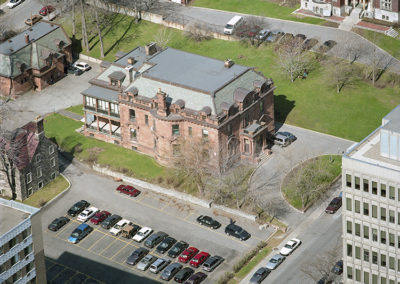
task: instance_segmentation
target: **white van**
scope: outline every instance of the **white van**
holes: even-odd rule
[[[234,32],[235,28],[236,28],[243,23],[243,17],[239,16],[234,16],[226,25],[224,29],[224,34],[227,34],[232,35]]]

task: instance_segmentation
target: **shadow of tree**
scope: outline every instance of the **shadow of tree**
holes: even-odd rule
[[[287,117],[292,110],[295,106],[295,101],[288,100],[286,95],[280,94],[281,95],[276,95],[274,98],[274,103],[275,121],[282,122],[280,123],[285,123]]]
[[[134,34],[133,34],[128,37],[126,37],[126,36],[130,30],[131,32],[132,27],[134,24],[134,19],[131,19],[128,26],[127,27],[124,32],[108,49],[105,53],[105,56],[112,51],[115,47],[120,46],[118,45],[126,40],[130,40],[139,36],[137,29],[135,29]]]

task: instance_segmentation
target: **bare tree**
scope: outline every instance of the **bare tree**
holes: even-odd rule
[[[82,27],[82,37],[83,45],[86,49],[87,53],[88,52],[90,51],[89,46],[88,40],[88,36],[86,23],[86,19],[85,10],[86,12],[84,0],[80,0],[81,15]]]
[[[9,28],[9,26],[4,22],[0,22],[0,42],[1,42],[5,41],[14,36],[18,33],[17,32]]]
[[[141,20],[142,14],[143,11],[147,11],[152,7],[159,1],[157,0],[105,0],[105,2],[107,2],[115,4],[126,10],[125,13],[127,14],[130,12],[127,10],[133,9],[134,13],[135,21],[137,22]]]
[[[267,24],[262,17],[252,16],[250,17],[246,17],[244,24],[240,25],[236,30],[235,34],[242,40],[248,40],[252,44],[250,45],[255,45],[257,41],[257,36],[260,30],[264,28],[266,28]]]
[[[281,68],[289,77],[292,83],[298,77],[303,74],[304,71],[312,68],[314,61],[311,55],[305,51],[304,51],[302,42],[296,38],[281,39],[277,47],[277,63]]]
[[[160,29],[159,29],[158,33],[154,36],[154,42],[163,49],[165,49],[168,45],[168,44],[171,39],[172,35],[171,30],[165,27],[164,27]]]
[[[353,85],[357,83],[359,79],[359,74],[360,70],[355,66],[342,60],[336,58],[332,58],[329,63],[328,71],[326,79],[328,85],[332,86],[336,88],[336,92],[339,93],[345,87]]]
[[[207,24],[195,23],[192,25],[187,25],[185,28],[185,35],[192,39],[193,40],[198,42],[208,40],[212,38],[211,30]]]
[[[347,33],[342,36],[341,40],[340,40],[342,44],[339,52],[340,52],[341,57],[346,59],[349,63],[353,63],[366,54],[366,51],[364,46],[358,40],[354,40],[354,38],[349,34]]]

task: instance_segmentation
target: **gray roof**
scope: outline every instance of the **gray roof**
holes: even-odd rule
[[[257,123],[254,123],[250,125],[245,128],[245,131],[247,131],[251,133],[253,133],[257,131],[261,126],[261,125]]]
[[[114,62],[125,67],[129,65],[128,63],[128,59],[131,57],[133,57],[134,58],[136,62],[132,65],[136,69],[141,67],[145,61],[146,61],[151,57],[155,55],[148,56],[146,53],[145,48],[141,46],[138,47],[128,53],[125,54],[125,55]]]
[[[148,77],[185,86],[194,89],[201,90],[207,93],[213,93],[249,69],[250,68],[236,64],[229,68],[224,67],[224,61],[198,55],[171,48],[167,48],[150,59],[149,62],[156,64],[142,74]]]
[[[59,25],[52,24],[45,22],[38,22],[30,28],[22,32],[10,39],[0,44],[0,54],[10,55],[31,43],[26,43],[25,38],[25,34],[28,34],[30,41],[35,41],[40,38],[54,30],[59,28]]]
[[[382,119],[383,125],[384,123],[383,129],[384,129],[395,132],[400,133],[400,105],[399,105],[394,109]]]
[[[3,235],[16,226],[21,222],[30,216],[30,214],[26,212],[15,209],[7,206],[1,205],[0,206],[0,235]]]
[[[244,88],[240,87],[238,87],[234,92],[234,100],[239,102],[243,102],[243,101],[245,98],[247,94],[249,94],[250,91]]]
[[[121,81],[125,79],[126,75],[124,72],[120,71],[115,71],[108,75],[109,78],[113,80],[119,80]]]
[[[104,100],[112,102],[118,102],[118,94],[120,94],[116,91],[110,90],[106,88],[96,86],[92,86],[87,89],[83,91],[82,90],[82,94],[88,96],[93,97]]]

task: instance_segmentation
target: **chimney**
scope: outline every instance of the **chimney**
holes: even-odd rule
[[[150,56],[156,53],[157,51],[156,43],[152,42],[146,45],[145,46],[145,51],[147,56]]]
[[[229,68],[234,65],[234,64],[233,60],[229,59],[226,59],[224,62],[224,66],[225,68]]]
[[[166,93],[162,91],[161,92],[161,88],[159,88],[156,97],[157,95],[157,103],[158,107],[157,114],[159,114],[161,116],[167,116],[168,114],[166,99]]]
[[[136,61],[134,57],[129,57],[127,60],[128,64],[133,65]]]
[[[128,77],[129,83],[132,83],[133,79],[133,69],[134,69],[132,65],[130,65],[126,67],[125,66],[126,74],[127,79]]]
[[[29,42],[29,34],[25,33],[25,43],[28,44]]]
[[[38,116],[34,119],[34,123],[36,124],[35,134],[40,137],[43,136],[44,136],[44,124],[43,117],[41,117],[40,115]]]

